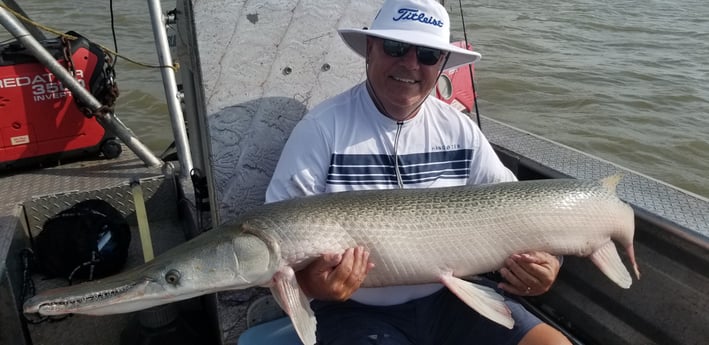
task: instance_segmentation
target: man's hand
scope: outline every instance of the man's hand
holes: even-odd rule
[[[556,279],[561,265],[558,258],[546,252],[530,252],[526,253],[513,255],[506,259],[504,267],[500,269],[500,273],[506,281],[499,284],[498,286],[505,291],[514,294],[526,296],[533,296],[540,295],[548,291]]]
[[[301,288],[308,297],[321,300],[340,301],[346,301],[358,289],[368,273],[375,265],[369,261],[369,252],[362,247],[348,248],[344,253],[338,254],[326,254],[317,259],[302,270],[296,272],[296,277]]]

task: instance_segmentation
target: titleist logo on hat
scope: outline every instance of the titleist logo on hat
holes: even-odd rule
[[[406,20],[413,21],[417,21],[422,23],[429,24],[440,27],[443,27],[444,24],[442,20],[438,20],[431,16],[427,16],[425,12],[421,12],[417,9],[401,8],[397,12],[398,16],[391,18],[395,21]]]
[[[462,65],[477,62],[480,58],[480,54],[457,46],[450,43],[450,25],[449,16],[445,8],[436,0],[385,0],[368,29],[345,28],[337,30],[344,42],[359,55],[363,57],[367,56],[367,43],[369,37],[405,43],[416,46],[437,49],[447,52],[447,59],[442,69],[449,69]]]

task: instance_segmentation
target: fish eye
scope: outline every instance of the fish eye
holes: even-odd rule
[[[179,281],[181,277],[181,276],[180,272],[174,269],[170,269],[165,275],[165,278],[166,282],[172,285],[176,285]]]

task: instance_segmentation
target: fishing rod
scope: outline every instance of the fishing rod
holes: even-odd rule
[[[473,94],[473,100],[476,119],[478,127],[482,130],[480,118],[480,114],[478,105],[476,88],[475,83],[472,64],[469,64],[468,67],[471,83]],[[461,21],[463,28],[464,39],[466,46],[465,48],[467,49],[468,40],[467,35],[467,31],[464,18],[462,4],[462,0],[458,0],[459,4],[461,19]],[[445,6],[445,1],[441,0],[441,4]]]

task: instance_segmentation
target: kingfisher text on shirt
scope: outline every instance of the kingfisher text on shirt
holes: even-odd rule
[[[407,20],[418,21],[422,23],[429,24],[440,27],[443,27],[443,22],[434,18],[431,16],[427,17],[425,13],[421,12],[417,9],[412,9],[402,8],[397,11],[400,15],[397,17],[391,18],[395,21],[403,20]]]

